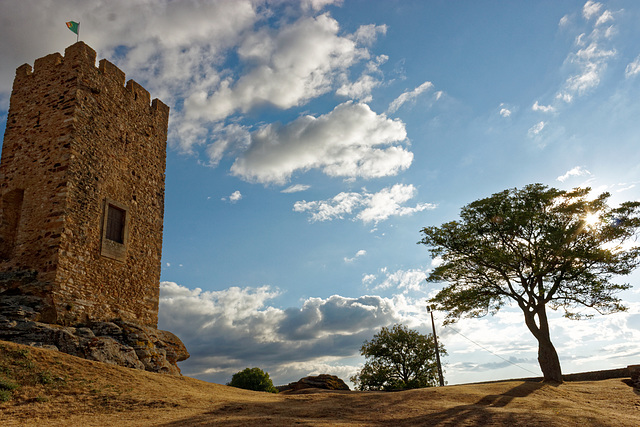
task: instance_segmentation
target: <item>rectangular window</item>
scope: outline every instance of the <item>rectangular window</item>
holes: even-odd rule
[[[121,261],[126,260],[129,219],[129,214],[127,206],[109,199],[105,199],[102,223],[102,235],[101,254],[106,257]]]
[[[107,222],[106,233],[105,237],[108,239],[118,243],[124,243],[124,239],[125,217],[126,213],[125,211],[114,206],[110,204],[108,205]]]

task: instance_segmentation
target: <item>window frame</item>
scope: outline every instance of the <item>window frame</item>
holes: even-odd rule
[[[103,214],[101,232],[101,255],[105,257],[120,261],[124,261],[126,258],[128,237],[129,233],[129,222],[130,218],[128,206],[108,198],[105,198],[103,206]],[[115,241],[107,237],[107,228],[110,208],[116,209],[122,212],[124,217],[124,223],[122,233],[122,242]]]

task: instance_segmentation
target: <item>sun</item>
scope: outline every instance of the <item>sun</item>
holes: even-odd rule
[[[599,222],[599,217],[597,214],[593,213],[587,213],[584,219],[585,225],[589,226],[593,226]]]

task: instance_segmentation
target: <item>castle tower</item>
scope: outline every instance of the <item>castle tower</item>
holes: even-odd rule
[[[103,58],[95,67],[96,52],[81,41],[66,49],[64,57],[57,52],[36,60],[33,69],[27,63],[17,69],[11,97],[0,167],[0,298],[19,297],[22,305],[33,308],[32,320],[69,325],[90,321],[128,320],[149,326],[157,327],[164,201],[164,179],[169,108],[156,98],[151,102],[149,93],[132,79],[125,84],[125,73]]]

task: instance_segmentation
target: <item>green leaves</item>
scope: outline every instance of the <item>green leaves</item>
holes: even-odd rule
[[[383,327],[379,333],[375,335],[371,341],[365,341],[361,349],[361,354],[367,359],[360,373],[352,377],[351,380],[359,390],[399,390],[435,386],[438,376],[435,358],[435,343],[432,334],[424,335],[403,325],[396,324],[391,328]],[[441,355],[447,354],[445,350],[440,348]]]
[[[589,201],[590,188],[565,191],[532,183],[522,189],[510,189],[473,202],[462,208],[459,221],[453,221],[437,227],[426,227],[421,230],[423,237],[420,243],[428,247],[433,257],[442,257],[443,261],[428,277],[428,282],[445,282],[449,283],[430,301],[448,312],[447,321],[452,322],[463,316],[475,317],[494,312],[510,300],[516,301],[522,309],[537,312],[547,303],[553,308],[563,308],[570,317],[577,317],[571,310],[579,306],[591,307],[603,313],[617,312],[623,307],[614,295],[630,286],[611,283],[612,275],[627,275],[638,266],[640,259],[640,247],[628,243],[635,237],[640,226],[640,202],[627,202],[612,210],[607,204],[608,192]]]
[[[238,372],[232,376],[232,380],[226,385],[230,386],[255,391],[262,391],[274,393],[277,393],[277,389],[273,385],[272,381],[269,376],[270,375],[259,368],[256,367],[252,368],[247,368],[242,371]]]

